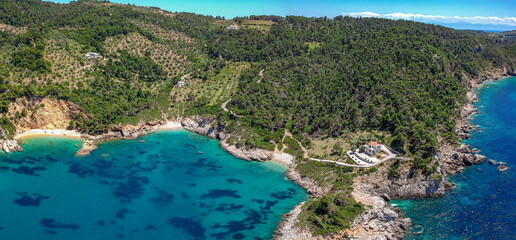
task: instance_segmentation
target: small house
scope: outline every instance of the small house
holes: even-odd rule
[[[238,29],[238,26],[236,25],[230,25],[232,26],[229,26],[226,28],[231,30],[234,29]]]
[[[88,59],[96,59],[100,57],[101,56],[97,53],[89,52],[85,54],[85,58]]]
[[[372,156],[379,153],[381,150],[381,145],[379,143],[372,141],[374,142],[369,142],[366,146],[365,151],[367,155]]]
[[[184,82],[186,81],[181,81],[176,84],[181,88],[184,87],[186,83]]]

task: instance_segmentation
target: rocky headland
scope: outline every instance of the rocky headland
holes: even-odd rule
[[[369,206],[365,211],[356,218],[351,231],[343,231],[338,233],[333,236],[322,236],[314,237],[308,229],[300,228],[297,224],[299,215],[305,202],[298,204],[288,213],[283,215],[283,220],[276,229],[274,239],[279,240],[304,239],[339,239],[352,235],[358,231],[357,239],[378,239],[376,238],[367,238],[376,236],[380,239],[394,239],[401,238],[406,232],[410,225],[410,219],[404,218],[401,209],[388,206],[388,201],[383,198],[369,187],[363,187],[358,183],[354,184],[355,189],[360,189],[360,192],[353,193],[353,197],[358,201]],[[288,166],[286,173],[287,177],[302,187],[314,198],[319,198],[331,191],[331,187],[322,187],[318,185],[314,179],[303,177],[297,169],[293,155],[285,162],[285,153],[282,153],[260,149],[244,149],[228,144],[227,140],[231,136],[225,130],[225,125],[218,122],[213,118],[197,116],[180,119],[182,125],[186,130],[220,140],[221,147],[236,157],[246,160],[253,161],[265,161],[270,160],[280,162]],[[362,225],[366,227],[367,231],[356,230]]]

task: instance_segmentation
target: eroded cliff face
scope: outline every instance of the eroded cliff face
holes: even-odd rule
[[[389,176],[389,169],[393,162],[386,162],[384,166],[379,166],[376,172],[365,175],[359,176],[355,178],[355,183],[368,192],[368,194],[378,196],[384,196],[387,198],[415,198],[438,197],[444,195],[445,189],[453,187],[453,184],[449,183],[444,176],[439,179],[424,175],[413,170],[412,165],[410,161],[401,162],[400,169],[400,178],[393,178]],[[443,176],[443,167],[439,167],[433,176]],[[440,160],[439,159],[436,155],[436,160]]]
[[[76,114],[80,114],[86,117],[91,117],[82,108],[70,102],[63,100],[58,100],[50,98],[32,97],[22,97],[16,99],[16,101],[10,103],[9,107],[8,116],[15,118],[14,123],[18,132],[23,132],[32,129],[67,129],[71,121],[75,116]]]
[[[479,87],[483,82],[492,80],[496,80],[504,77],[511,76],[516,76],[515,69],[508,65],[504,65],[504,66],[485,71],[481,73],[476,77],[473,78],[469,77],[465,74],[462,75],[463,81],[463,86],[465,90],[469,92],[470,91],[474,89]]]

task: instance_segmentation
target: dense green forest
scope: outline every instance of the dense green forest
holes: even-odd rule
[[[438,140],[456,142],[455,123],[471,81],[485,72],[503,68],[514,73],[516,66],[516,43],[509,41],[509,34],[495,35],[458,31],[445,27],[401,20],[344,17],[322,18],[263,16],[240,17],[231,20],[189,13],[174,13],[155,8],[113,4],[107,1],[80,0],[65,5],[35,0],[5,0],[0,2],[0,103],[1,127],[13,135],[15,117],[7,115],[9,103],[20,96],[37,96],[68,100],[84,108],[92,117],[78,116],[69,126],[90,134],[106,133],[113,124],[153,120],[165,117],[203,115],[217,118],[233,136],[229,141],[241,147],[274,149],[273,141],[280,144],[286,128],[307,147],[316,139],[360,132],[386,132],[382,140],[392,147],[412,157],[414,169],[428,175],[436,170],[432,158],[438,150]],[[317,179],[333,175],[334,192],[327,197],[309,202],[304,221],[313,222],[317,233],[325,234],[347,227],[350,220],[360,212],[361,206],[348,197],[353,169],[330,167],[319,164],[300,162],[301,174]],[[287,137],[285,142],[290,153],[302,158],[302,153],[294,139]],[[99,52],[99,59],[84,59],[87,52]],[[185,88],[173,87],[180,79],[188,79]],[[221,104],[228,100],[229,112],[222,111]],[[327,212],[328,208],[336,208],[337,212]],[[238,29],[226,28],[236,23]]]

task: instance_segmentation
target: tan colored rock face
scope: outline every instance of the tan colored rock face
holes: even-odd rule
[[[25,109],[27,112],[26,116],[17,119],[12,122],[16,125],[18,133],[31,129],[67,129],[71,120],[73,119],[76,113],[86,115],[84,111],[76,105],[67,101],[48,98],[32,97],[30,98],[24,97],[17,99],[9,105],[9,116],[13,117],[22,113]],[[16,114],[16,112],[20,113]]]

